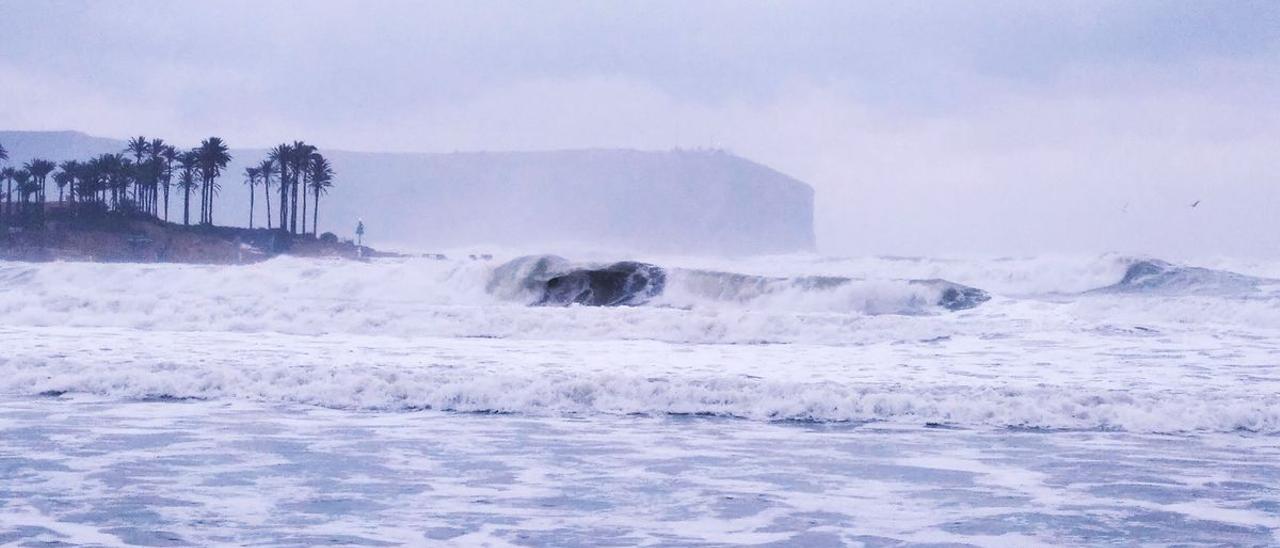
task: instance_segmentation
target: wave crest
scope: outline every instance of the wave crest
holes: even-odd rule
[[[768,421],[863,422],[1052,429],[1110,429],[1142,432],[1239,431],[1280,434],[1280,399],[1213,393],[1148,392],[1057,387],[845,385],[831,382],[805,383],[747,378],[649,378],[619,373],[588,375],[555,374],[462,376],[430,371],[368,369],[250,368],[231,371],[169,365],[130,371],[110,371],[94,368],[20,372],[0,382],[3,391],[35,395],[87,394],[138,399],[202,399],[237,398],[360,410],[401,411],[425,410],[542,415],[612,414],[701,415]]]

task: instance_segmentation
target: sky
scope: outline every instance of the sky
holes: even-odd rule
[[[651,149],[716,147],[768,165],[815,187],[818,248],[827,254],[1002,255],[1121,252],[1165,256],[1280,256],[1280,1],[972,2],[726,2],[334,1],[0,1],[0,129],[72,129],[115,138],[144,133],[183,143],[218,134],[237,147],[261,147],[299,138],[326,148],[371,151],[533,150],[600,147]]]

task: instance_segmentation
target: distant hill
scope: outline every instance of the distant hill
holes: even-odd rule
[[[0,131],[0,142],[9,153],[11,164],[21,164],[35,157],[58,161],[83,158],[108,152],[120,152],[124,146],[124,141],[113,139],[90,136],[76,131]]]
[[[321,228],[349,237],[358,217],[364,217],[371,241],[434,249],[490,245],[537,250],[568,247],[664,252],[746,254],[800,251],[813,249],[813,190],[806,184],[757,163],[720,151],[648,151],[601,149],[536,152],[480,152],[437,154],[362,153],[322,149],[337,171],[335,189],[321,201]],[[44,132],[0,131],[0,140],[16,165],[36,156],[57,161],[123,150],[125,141],[95,137],[72,131]],[[243,168],[264,158],[265,150],[232,149],[234,160],[223,180],[216,216],[218,224],[247,225],[249,192],[243,183]],[[259,189],[257,224],[262,225],[262,195]]]

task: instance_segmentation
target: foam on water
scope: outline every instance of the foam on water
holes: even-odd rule
[[[35,395],[88,394],[130,399],[234,399],[315,405],[332,408],[385,411],[427,410],[542,415],[647,414],[708,415],[770,421],[869,422],[1059,429],[1106,429],[1162,433],[1196,431],[1280,433],[1280,399],[1273,394],[1120,390],[1091,387],[1010,387],[985,384],[963,386],[897,385],[794,382],[737,377],[653,378],[624,373],[560,373],[484,372],[466,368],[450,371],[401,367],[345,368],[269,366],[212,368],[169,363],[143,367],[56,366],[27,369],[0,381],[0,391]]]
[[[1280,299],[1269,293],[1264,278],[1163,264],[1162,276],[1177,283],[1104,292],[1088,290],[1122,284],[1136,259],[1106,256],[1076,264],[1072,285],[1028,280],[1064,260],[952,261],[881,259],[846,261],[799,259],[785,268],[765,262],[737,261],[739,273],[718,269],[728,264],[671,261],[664,293],[642,307],[529,307],[538,298],[528,279],[569,267],[553,260],[499,268],[500,261],[391,260],[372,263],[287,259],[240,267],[63,263],[35,264],[0,263],[1,392],[21,394],[89,393],[119,398],[231,398],[374,410],[437,410],[547,414],[710,414],[757,420],[872,421],[1031,428],[1114,429],[1148,432],[1211,431],[1280,432]],[[937,308],[938,288],[907,281],[927,277],[954,279],[973,286],[999,288],[991,302],[954,314]]]
[[[517,337],[566,339],[647,338],[678,342],[851,342],[859,339],[853,329],[873,314],[942,312],[935,304],[944,287],[898,280],[846,282],[836,287],[807,287],[808,280],[765,280],[748,299],[735,276],[673,269],[671,289],[648,306],[614,310],[597,310],[584,307],[556,310],[529,308],[538,298],[528,282],[536,273],[522,267],[506,271],[487,262],[471,261],[400,260],[371,263],[279,259],[260,264],[237,267],[68,263],[0,264],[0,316],[11,325],[115,326],[141,329],[210,330],[312,334],[387,334],[405,336]],[[722,284],[718,290],[699,283],[707,278]]]

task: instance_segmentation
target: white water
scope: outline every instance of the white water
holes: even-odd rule
[[[240,267],[64,263],[0,265],[0,437],[0,544],[13,539],[81,543],[308,544],[453,542],[582,545],[609,538],[621,544],[943,542],[989,545],[1217,542],[1260,544],[1279,541],[1280,483],[1280,357],[1280,263],[1209,261],[1195,264],[1251,277],[1188,269],[1164,286],[1097,292],[1120,281],[1134,259],[1119,257],[963,260],[793,257],[741,260],[641,257],[668,268],[668,291],[642,307],[529,307],[538,296],[494,271],[503,261],[404,259],[367,263],[287,259]],[[933,305],[937,293],[906,281],[934,277],[985,289],[993,298],[972,310],[950,312]],[[832,285],[812,281],[819,275],[853,280]]]
[[[120,397],[232,398],[375,410],[431,409],[549,414],[712,414],[763,420],[873,421],[1049,428],[1108,428],[1143,432],[1228,431],[1280,432],[1280,300],[1264,290],[1238,295],[1078,294],[1120,281],[1129,259],[1106,257],[1075,263],[1073,275],[1055,278],[1045,273],[1066,260],[940,261],[890,259],[843,261],[805,259],[740,264],[739,270],[773,276],[836,275],[860,280],[824,290],[784,282],[774,291],[689,269],[673,268],[667,293],[645,307],[530,307],[516,280],[493,279],[496,262],[411,259],[366,264],[282,259],[247,267],[62,263],[0,265],[0,335],[7,340],[0,391],[22,394],[81,392]],[[930,295],[902,279],[953,274],[962,281],[997,291],[993,300],[968,311],[950,312],[927,305]]]

